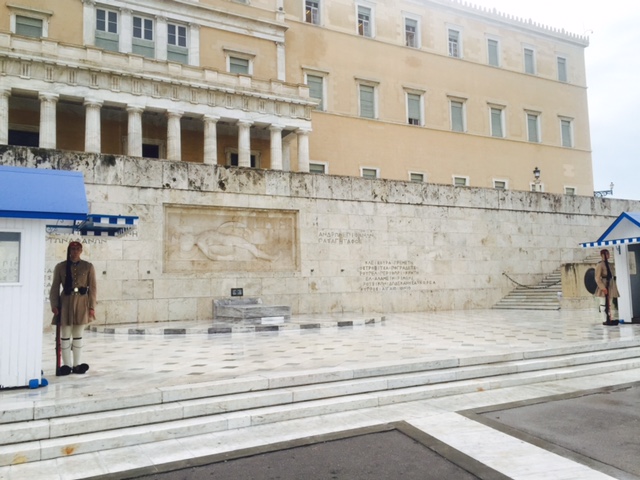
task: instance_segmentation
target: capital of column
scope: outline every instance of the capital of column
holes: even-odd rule
[[[102,100],[92,99],[88,99],[88,98],[84,100],[83,105],[86,107],[94,107],[101,108],[104,102]]]
[[[133,105],[129,105],[126,107],[126,111],[129,113],[136,113],[140,114],[144,111],[144,107],[140,106]]]
[[[249,120],[238,120],[237,123],[238,126],[247,127],[251,127],[253,124],[253,122]]]
[[[184,111],[174,110],[167,110],[166,115],[170,118],[180,118],[184,115]]]
[[[0,97],[10,97],[12,92],[13,91],[9,88],[0,88]]]
[[[284,126],[283,125],[273,124],[269,126],[269,130],[272,132],[281,132],[284,130]]]
[[[59,96],[58,94],[48,93],[39,93],[39,100],[43,102],[48,102],[57,103]]]
[[[94,0],[82,0],[83,5],[84,4],[87,4],[91,6],[95,6],[96,5],[96,1]]]
[[[299,135],[308,135],[311,133],[312,129],[310,128],[300,128],[296,130],[296,134]]]
[[[216,123],[220,120],[220,116],[214,115],[210,115],[206,114],[202,116],[202,120],[206,123]]]

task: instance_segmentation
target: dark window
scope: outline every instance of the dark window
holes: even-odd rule
[[[18,146],[39,147],[39,132],[22,131],[14,130],[9,130],[9,134],[8,143],[10,145]]]
[[[143,144],[142,147],[142,156],[148,158],[154,158],[159,159],[160,157],[160,147],[159,145],[147,144]]]

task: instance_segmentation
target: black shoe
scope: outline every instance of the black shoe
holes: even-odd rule
[[[84,363],[73,367],[73,373],[78,374],[84,374],[87,370],[88,372],[89,368],[88,364]]]
[[[618,320],[609,320],[611,321],[607,321],[603,322],[603,325],[608,326],[616,326],[620,323],[619,322]]]
[[[72,368],[67,365],[64,365],[60,367],[59,372],[59,376],[65,376],[69,375],[72,371]]]

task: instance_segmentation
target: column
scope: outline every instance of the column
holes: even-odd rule
[[[251,167],[250,135],[250,129],[252,122],[244,120],[238,120],[238,166],[243,167]]]
[[[184,112],[179,111],[169,110],[167,113],[168,122],[167,123],[167,160],[177,161],[181,161],[181,129],[180,120]]]
[[[194,66],[200,66],[200,26],[190,22],[188,34],[189,35],[188,46],[188,54],[189,56],[188,61],[189,65]]]
[[[101,111],[102,101],[88,99],[84,101],[85,111],[85,151],[91,153],[101,153]]]
[[[132,10],[124,8],[120,10],[120,25],[121,29],[119,35],[119,51],[122,53],[131,53],[133,44],[133,19]]]
[[[309,137],[310,129],[298,129],[296,132],[297,136],[298,148],[298,172],[309,172]]]
[[[277,79],[281,81],[286,81],[286,65],[285,50],[285,46],[284,42],[276,42],[277,66]]]
[[[128,118],[128,129],[127,150],[126,154],[130,156],[142,157],[142,112],[145,110],[139,106],[127,106]]]
[[[57,135],[56,124],[56,107],[59,95],[55,94],[42,93],[39,95],[40,103],[40,118],[39,141],[39,148],[56,148],[56,139]]]
[[[217,164],[217,123],[220,117],[212,115],[203,115],[204,129],[204,158],[203,160],[205,164],[213,165]]]
[[[96,17],[96,5],[94,0],[82,0],[83,6],[83,37],[84,45],[95,45]]]
[[[282,133],[283,127],[279,125],[270,125],[271,138],[270,142],[271,152],[271,169],[276,170],[283,170],[282,139]]]
[[[283,150],[282,154],[283,160],[283,171],[291,171],[291,143],[294,136],[293,134],[288,134],[283,139]]]
[[[11,93],[11,89],[0,89],[0,145],[8,145],[9,118],[9,100]]]
[[[155,29],[156,35],[156,39],[155,43],[156,47],[156,60],[161,61],[166,61],[168,57],[167,51],[168,47],[168,27],[167,18],[163,16],[159,15],[156,18],[156,25]]]

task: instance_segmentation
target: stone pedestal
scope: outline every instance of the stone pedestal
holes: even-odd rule
[[[213,301],[214,321],[221,322],[255,324],[274,324],[283,323],[291,318],[291,307],[282,305],[265,305],[260,298],[226,298]]]

